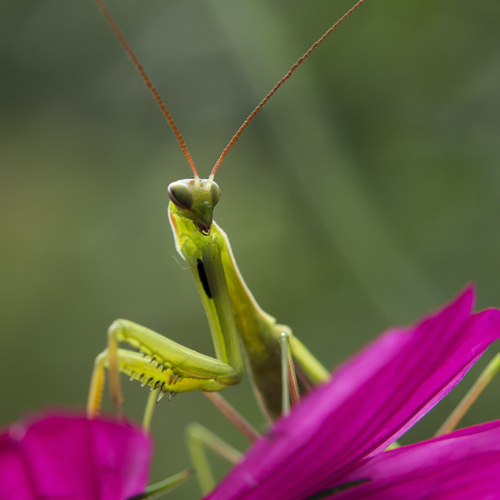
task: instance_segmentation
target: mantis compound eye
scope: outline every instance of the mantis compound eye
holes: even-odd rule
[[[193,194],[191,189],[189,185],[182,181],[177,181],[172,183],[168,187],[168,193],[169,197],[173,203],[177,206],[182,209],[190,210],[193,204]]]
[[[219,188],[218,184],[213,181],[211,187],[211,192],[213,207],[218,203],[220,199],[221,193],[220,186]]]

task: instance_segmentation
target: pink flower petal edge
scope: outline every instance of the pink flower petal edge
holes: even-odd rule
[[[332,380],[309,396],[288,417],[278,421],[268,434],[256,443],[245,458],[207,498],[211,500],[234,499],[276,500],[302,499],[324,489],[329,485],[341,482],[367,458],[386,448],[429,410],[455,386],[491,343],[500,336],[500,311],[491,309],[471,315],[475,292],[470,285],[449,304],[411,327],[395,329],[386,332],[334,372]]]
[[[336,500],[448,500],[491,499],[500,498],[500,420],[468,428],[437,438],[376,455],[345,479],[349,482],[370,477],[368,482],[331,497]]]
[[[120,424],[111,419],[101,418],[90,420],[80,414],[73,414],[69,412],[51,412],[10,425],[0,436],[0,499],[5,500],[69,499],[74,500],[123,500],[143,491],[147,484],[152,446],[150,439],[138,428]]]

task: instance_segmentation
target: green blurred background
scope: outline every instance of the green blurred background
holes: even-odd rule
[[[331,368],[390,325],[407,324],[452,298],[468,281],[477,283],[478,307],[500,306],[500,194],[500,5],[497,0],[367,1],[294,75],[244,133],[216,175],[224,195],[215,216],[229,236],[242,273],[264,309],[288,325]],[[0,292],[0,423],[4,424],[37,409],[55,405],[84,406],[94,357],[105,347],[107,326],[118,316],[137,321],[205,354],[213,353],[209,330],[192,279],[175,254],[167,216],[166,186],[173,180],[190,176],[189,167],[156,105],[91,0],[4,0],[0,5],[0,199],[1,215]],[[351,1],[243,0],[152,0],[145,2],[112,0],[108,4],[174,116],[204,177],[227,142],[250,111],[302,53],[351,6]],[[247,445],[201,394],[190,394],[159,404],[154,419],[156,450],[152,481],[190,466],[182,434],[186,423],[196,419],[241,449]],[[482,367],[475,367],[464,383],[401,441],[409,442],[431,436],[473,381]],[[467,425],[500,417],[499,381],[495,381],[464,421]],[[263,423],[246,382],[223,394],[258,427]],[[126,382],[127,414],[139,419],[148,393]],[[197,486],[192,480],[169,498],[197,498]],[[220,475],[226,467],[214,458]]]

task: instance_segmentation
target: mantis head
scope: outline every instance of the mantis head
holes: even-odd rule
[[[220,189],[217,183],[211,179],[201,179],[197,177],[194,179],[184,179],[171,183],[168,187],[168,196],[172,202],[186,218],[192,220],[199,232],[209,236],[213,219],[213,210],[220,198]]]
[[[334,31],[336,27],[354,11],[365,0],[360,0],[319,39],[309,49],[289,70],[250,114],[237,131],[223,151],[213,168],[208,179],[200,179],[193,161],[182,136],[171,115],[164,104],[144,69],[124,37],[102,0],[96,0],[97,4],[116,36],[142,77],[171,127],[194,174],[194,179],[184,179],[170,184],[168,188],[168,194],[172,202],[179,210],[181,214],[193,221],[198,231],[209,236],[213,219],[213,209],[220,198],[220,188],[213,180],[215,174],[225,156],[240,136],[243,131],[258,112],[304,60]]]

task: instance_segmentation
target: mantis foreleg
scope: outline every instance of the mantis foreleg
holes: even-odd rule
[[[113,322],[108,331],[108,349],[104,351],[96,358],[89,396],[88,407],[89,415],[93,416],[98,412],[100,397],[105,378],[105,368],[109,368],[111,394],[116,407],[121,409],[121,392],[118,377],[119,371],[165,393],[173,394],[198,390],[206,392],[216,391],[239,382],[242,374],[229,364],[199,353],[175,342],[147,328],[127,320],[120,319]],[[139,349],[139,353],[116,347],[121,340]],[[116,368],[112,366],[116,359]]]

